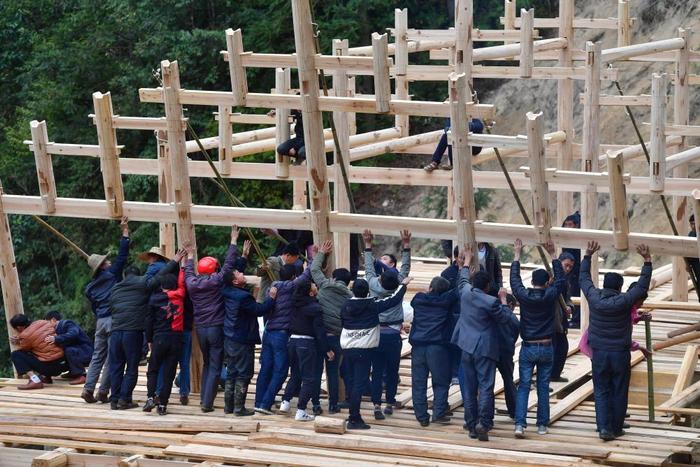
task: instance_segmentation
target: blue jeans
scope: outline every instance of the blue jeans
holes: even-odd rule
[[[401,350],[402,346],[401,337],[399,332],[392,332],[388,333],[380,333],[380,342],[372,362],[372,379],[371,383],[372,397],[372,402],[376,405],[381,404],[382,400],[383,387],[385,384],[386,392],[386,398],[385,400],[387,404],[394,404],[398,385],[400,360]]]
[[[628,402],[628,394],[630,379],[630,354],[629,350],[621,351],[606,351],[593,349],[592,368],[597,427],[600,433],[605,431],[616,434],[622,431]]]
[[[132,394],[137,382],[138,374],[138,368],[141,357],[141,352],[143,340],[143,331],[112,331],[109,340],[109,356],[108,367],[110,371],[111,390],[110,401],[115,402],[121,400],[127,402],[132,402]]]
[[[260,368],[256,384],[255,407],[262,408],[269,410],[272,406],[278,393],[287,377],[289,369],[289,365],[287,345],[289,338],[288,332],[284,330],[265,330],[262,341],[262,349],[260,359]]]
[[[212,408],[217,392],[219,382],[219,378],[224,356],[224,339],[223,326],[196,327],[196,332],[203,358],[203,367],[200,399],[202,407]]]
[[[179,361],[179,365],[180,371],[178,375],[179,387],[179,392],[180,396],[189,396],[190,392],[190,364],[192,349],[192,336],[190,330],[184,330],[182,333],[182,349]],[[158,379],[156,393],[161,394],[164,376],[164,369],[161,368],[158,375]]]
[[[450,349],[445,345],[418,345],[412,347],[411,361],[412,397],[415,416],[419,422],[429,420],[427,397],[427,383],[429,372],[432,377],[432,384],[434,396],[433,409],[433,420],[443,417],[448,409],[448,395],[451,377]]]
[[[463,352],[462,357],[463,392],[465,425],[470,431],[474,430],[478,422],[488,431],[493,427],[494,407],[494,391],[496,367],[497,361]]]
[[[553,345],[529,344],[524,342],[521,347],[519,361],[519,371],[520,379],[517,391],[515,424],[527,427],[527,420],[528,402],[533,370],[537,366],[537,426],[548,426],[550,409],[549,402],[549,386],[553,362]]]

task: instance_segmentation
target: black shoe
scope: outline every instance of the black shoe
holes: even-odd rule
[[[625,435],[627,433],[624,430],[620,430],[620,431],[614,434],[613,436],[616,438],[620,437]]]
[[[623,423],[622,427],[623,429],[627,429],[631,428],[631,425],[630,424],[625,422],[626,423]]]
[[[319,405],[314,405],[312,411],[314,416],[317,416],[322,414],[323,413],[323,409],[322,408],[319,403]]]
[[[346,401],[339,402],[337,405],[338,409],[349,409],[350,407],[350,402],[346,400]]]
[[[560,376],[556,378],[551,378],[550,382],[567,382],[569,381],[568,378],[562,377]]]
[[[251,416],[255,414],[255,411],[242,407],[242,408],[235,411],[234,411],[233,415],[237,417],[246,416]]]
[[[383,420],[386,418],[381,409],[376,407],[375,406],[374,412],[374,416],[376,420]]]
[[[606,430],[603,430],[599,432],[599,438],[607,442],[607,441],[611,441],[615,439],[615,436],[610,432]]]
[[[471,429],[468,427],[466,423],[464,424],[463,425],[463,430],[468,431],[468,434],[469,438],[473,439],[477,439],[478,437],[477,433],[476,432],[473,428]]]
[[[422,419],[424,420],[419,420],[419,423],[421,427],[428,427],[430,424],[430,420],[428,419]]]
[[[444,416],[448,417],[452,417],[454,414],[452,410],[447,410],[444,414]]]
[[[340,413],[341,411],[338,405],[331,405],[330,407],[329,405],[328,412],[329,414],[333,414]]]
[[[626,418],[630,418],[631,416],[632,415],[628,412],[626,412],[625,417]]]
[[[130,402],[119,400],[117,404],[117,410],[127,410],[139,407],[140,406],[132,401]]]
[[[346,427],[349,430],[364,430],[369,429],[372,427],[366,423],[362,420],[358,420],[360,421],[348,421]]]
[[[432,419],[432,423],[435,423],[445,425],[450,424],[451,420],[449,417],[445,416],[441,416],[441,417]]]
[[[89,404],[96,403],[97,401],[94,396],[92,391],[91,391],[84,389],[81,394],[82,399]]]
[[[393,404],[387,404],[384,409],[383,412],[385,415],[393,415],[393,408],[394,410]]]
[[[142,409],[145,412],[151,412],[157,405],[153,398],[148,398]]]
[[[475,428],[475,430],[477,434],[477,439],[480,441],[488,441],[489,439],[488,434],[488,430],[480,423],[478,423]]]
[[[189,398],[187,395],[184,395],[180,396],[180,404],[184,406],[187,406],[189,403]]]
[[[157,411],[158,415],[163,416],[167,414],[167,406],[163,405],[158,405],[157,407]]]
[[[201,406],[201,411],[204,413],[209,413],[214,411],[214,409],[213,407],[209,407]]]
[[[549,392],[551,393],[555,392],[554,391],[552,387],[549,387]]]
[[[109,402],[109,396],[108,398],[109,392],[107,391],[103,391],[99,390],[97,394],[97,401],[102,402],[100,403],[105,403]]]
[[[110,404],[110,409],[113,410],[118,410],[118,402],[116,401],[111,401]]]

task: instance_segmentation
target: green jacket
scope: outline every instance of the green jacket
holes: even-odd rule
[[[318,288],[318,293],[317,297],[322,309],[322,319],[326,332],[335,335],[340,335],[342,329],[341,316],[341,311],[347,299],[351,298],[352,294],[347,285],[334,279],[326,277],[322,269],[326,255],[320,252],[316,254],[310,267],[312,278]]]

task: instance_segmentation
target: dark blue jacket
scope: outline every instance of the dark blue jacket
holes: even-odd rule
[[[122,280],[122,274],[128,258],[130,239],[127,237],[122,237],[120,241],[117,257],[109,268],[102,270],[98,270],[85,288],[85,295],[90,300],[93,312],[98,319],[110,316],[109,300],[114,286]]]
[[[440,294],[431,292],[416,294],[411,302],[414,311],[414,315],[409,336],[409,342],[413,345],[449,344],[455,323],[453,315],[454,305],[459,303],[459,292],[457,287]]]
[[[450,288],[456,288],[458,285],[459,269],[455,262],[451,262],[453,263],[441,272],[441,277],[449,281],[450,285]]]
[[[566,278],[561,263],[558,259],[553,259],[552,264],[555,280],[554,285],[542,289],[530,288],[525,288],[520,277],[520,261],[514,261],[511,266],[510,273],[510,285],[513,293],[520,305],[520,334],[525,341],[553,338],[556,328],[555,321],[558,317],[559,309],[558,305],[559,295],[564,292],[566,285]]]
[[[499,355],[502,357],[508,357],[512,358],[515,352],[515,345],[520,333],[520,323],[515,315],[512,315],[510,321],[500,324],[498,330],[500,335],[499,348]]]
[[[591,257],[586,255],[581,263],[580,280],[581,289],[588,301],[590,310],[589,333],[589,344],[592,350],[619,351],[629,351],[631,343],[632,323],[630,318],[631,308],[647,291],[650,283],[652,271],[652,262],[645,262],[642,268],[640,276],[635,286],[630,289],[625,293],[610,289],[599,289],[595,287],[591,279],[590,267]]]
[[[55,344],[63,348],[72,347],[78,351],[82,361],[89,361],[93,352],[93,347],[92,342],[85,332],[72,320],[60,320],[56,325],[55,330],[56,334],[55,339]]]
[[[580,297],[581,290],[579,283],[580,268],[581,258],[581,249],[566,248],[562,248],[562,253],[566,252],[572,255],[575,259],[574,266],[571,272],[567,275],[568,289],[569,296],[574,297]]]
[[[276,300],[273,302],[274,308],[267,321],[265,327],[268,330],[289,330],[294,312],[293,293],[297,284],[305,280],[311,280],[311,275],[310,268],[307,268],[302,274],[293,280],[285,281],[276,281],[271,284],[278,289]]]
[[[271,311],[274,305],[274,300],[268,297],[263,303],[257,303],[254,297],[248,290],[230,285],[226,285],[221,290],[224,300],[225,309],[224,322],[224,334],[226,339],[243,344],[261,344],[260,340],[258,318]]]
[[[393,293],[392,295],[381,299],[375,297],[359,298],[351,298],[347,300],[341,311],[342,328],[353,330],[371,328],[379,325],[379,314],[401,303],[406,291],[406,285],[400,285]]]

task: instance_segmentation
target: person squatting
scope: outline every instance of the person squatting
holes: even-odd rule
[[[334,243],[303,246],[306,258],[295,243],[284,243],[255,270],[261,281],[256,298],[245,277],[251,244],[247,239],[238,250],[239,229],[234,225],[223,264],[208,255],[195,262],[196,250],[189,242],[169,260],[158,246],[137,256],[148,265],[144,274],[136,265],[127,265],[130,245],[128,219],[122,219],[118,254],[113,263],[104,255],[91,255],[87,262],[93,276],[85,290],[97,323],[93,342],[79,326],[52,310],[42,320],[32,321],[20,314],[9,321],[18,335],[12,338],[12,361],[18,373],[29,378],[20,390],[41,389],[59,375],[83,386],[82,398],[88,403],[109,403],[113,411],[137,408],[166,416],[174,383],[179,380],[180,404],[189,404],[192,335],[195,331],[203,359],[199,399],[201,412],[213,412],[223,373],[223,412],[238,417],[289,413],[296,397],[294,419],[304,423],[323,413],[320,396],[324,370],[328,396],[327,413],[336,414],[348,409],[347,429],[369,429],[361,409],[362,397],[369,396],[375,421],[393,416],[396,405],[403,334],[407,328],[403,302],[411,277],[411,232],[401,231],[401,259],[387,253],[375,259],[372,232],[363,231],[365,276],[357,279],[343,267],[325,273],[325,267]],[[607,442],[624,434],[630,374],[630,350],[642,349],[631,339],[633,323],[650,316],[638,312],[648,290],[652,269],[650,249],[642,244],[636,249],[644,261],[639,280],[624,293],[622,275],[606,272],[601,289],[591,279],[591,258],[600,248],[596,242],[589,242],[582,260],[579,250],[564,249],[559,255],[553,242],[542,245],[552,259],[553,275],[540,268],[531,273],[531,287],[525,287],[521,275],[522,242],[516,238],[510,273],[511,295],[504,287],[498,254],[491,243],[446,248],[451,264],[410,300],[411,387],[414,415],[420,427],[452,423],[453,414],[448,399],[450,385],[459,385],[464,405],[463,427],[469,437],[487,442],[494,423],[495,374],[501,372],[508,414],[513,421],[515,438],[525,438],[531,385],[536,384],[537,406],[535,424],[538,435],[548,434],[550,381],[561,381],[567,347],[561,347],[575,309],[570,296],[581,291],[590,305],[590,325],[582,334],[580,350],[591,358],[598,436]],[[144,342],[149,350],[146,399],[141,407],[133,399]],[[252,408],[246,407],[249,386],[254,376],[255,348],[261,344],[260,362]],[[518,337],[522,340],[519,352],[519,383],[513,384],[514,354]],[[568,228],[578,228],[577,215],[567,217]],[[432,414],[428,409],[428,377],[432,387]]]

